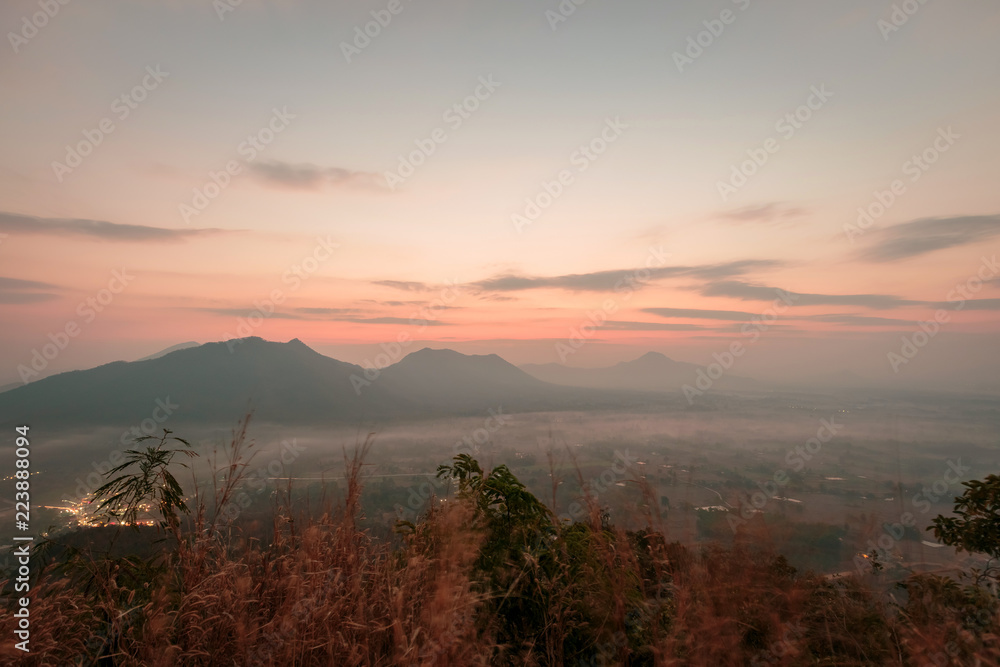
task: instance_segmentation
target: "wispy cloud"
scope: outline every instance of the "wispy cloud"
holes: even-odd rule
[[[384,186],[380,175],[369,172],[354,171],[338,167],[326,167],[305,163],[295,164],[273,160],[253,162],[250,167],[251,173],[260,180],[269,184],[288,188],[316,190],[326,187],[348,188],[353,187],[371,188]]]
[[[1000,310],[1000,298],[965,300],[958,309],[959,302],[911,300],[892,295],[878,294],[831,294],[801,293],[770,286],[737,281],[720,281],[708,283],[697,289],[703,296],[726,297],[747,301],[769,302],[784,297],[794,306],[852,306],[886,310],[904,307],[918,307],[951,310]],[[830,318],[825,321],[834,322],[864,324],[913,323],[908,321],[860,316],[834,314],[830,315],[808,316],[812,319]],[[656,309],[646,309],[646,311],[655,314]]]
[[[738,281],[721,281],[705,284],[699,291],[705,296],[734,298],[746,301],[772,301],[780,297],[782,293],[788,295],[794,306],[813,306],[817,305],[838,306],[858,306],[876,309],[890,309],[905,306],[927,306],[929,302],[909,300],[897,296],[878,294],[855,294],[837,295],[793,292],[775,287]]]
[[[878,262],[896,261],[919,256],[938,250],[980,242],[1000,235],[1000,214],[989,216],[967,216],[943,218],[925,218],[897,225],[875,232],[876,243],[861,254],[863,258]]]
[[[635,279],[636,269],[627,269],[544,277],[535,277],[510,274],[502,275],[472,283],[472,287],[485,291],[505,292],[549,288],[562,289],[572,291],[612,291],[628,285]],[[648,280],[660,280],[669,278],[690,277],[713,279],[744,275],[755,270],[767,269],[781,266],[780,262],[769,260],[743,260],[724,263],[696,266],[655,267],[648,269]]]
[[[641,310],[643,312],[670,319],[700,319],[734,321],[747,321],[754,315],[748,312],[721,310],[691,309],[669,308],[646,308]]]
[[[363,310],[348,308],[303,308],[294,308],[289,311],[276,311],[267,315],[268,319],[327,322],[341,322],[361,324],[388,324],[409,326],[413,324],[409,318],[403,317],[379,316],[366,316]],[[189,309],[203,312],[207,312],[227,317],[246,317],[254,311],[254,307],[195,307]],[[451,323],[439,321],[425,321],[421,319],[419,324],[429,326],[451,326]]]
[[[807,213],[806,209],[792,205],[786,202],[769,202],[761,204],[753,205],[728,211],[718,215],[722,219],[734,223],[761,223],[765,224],[786,223],[791,220],[802,216]]]
[[[59,286],[50,283],[6,277],[0,277],[0,289],[28,289],[32,290],[43,289],[59,289]]]
[[[366,312],[356,308],[343,308],[321,307],[300,307],[295,309],[296,312],[308,315],[357,315]]]
[[[9,305],[17,305],[42,302],[52,300],[58,298],[58,295],[49,293],[20,292],[0,290],[0,304]]]
[[[393,324],[408,325],[413,324],[409,318],[389,316],[374,316],[368,311],[361,309],[351,308],[301,307],[294,309],[295,313],[311,316],[310,319],[316,319],[324,321],[345,322],[363,324]],[[426,321],[427,326],[450,326],[449,323],[438,321]],[[425,322],[422,318],[420,323],[422,326]]]
[[[1000,310],[1000,298],[991,298],[989,299],[975,299],[965,301],[961,310]],[[949,304],[940,304],[940,307],[945,308],[955,308],[956,304],[953,303]]]
[[[241,308],[235,307],[192,307],[187,309],[190,310],[212,313],[218,315],[229,317],[246,317],[255,311],[254,307],[245,307]],[[267,315],[268,319],[297,320],[307,320],[307,317],[293,313],[280,311],[276,311]]]
[[[359,303],[367,303],[385,306],[399,307],[408,306],[418,306],[425,305],[425,301],[415,300],[408,300],[404,301],[400,300],[387,300],[361,299]]]
[[[797,319],[812,320],[830,323],[858,326],[883,326],[887,325],[904,326],[914,326],[918,324],[918,321],[900,319],[858,315],[850,314],[830,314],[826,315],[817,315],[797,318]]]
[[[506,302],[519,301],[518,297],[496,294],[477,294],[476,298],[483,301]]]
[[[806,333],[801,327],[785,324],[775,323],[768,325],[767,330],[769,332],[779,331],[783,333]],[[719,333],[734,333],[738,332],[743,335],[747,335],[743,332],[746,324],[735,323],[727,326],[722,326],[714,330]],[[698,338],[698,336],[691,336],[694,338]]]
[[[783,266],[784,262],[772,260],[741,260],[736,261],[689,268],[684,275],[694,277],[708,279],[717,279],[740,276],[757,271],[763,271]]]
[[[720,310],[685,309],[671,308],[646,308],[641,311],[670,319],[700,319],[745,322],[758,315],[749,312]],[[798,316],[794,319],[809,320],[840,324],[864,326],[895,325],[916,325],[917,321],[849,314],[825,314],[821,315]],[[774,299],[777,293],[773,292],[769,298]]]
[[[388,324],[412,326],[414,323],[409,318],[391,317],[377,317],[373,318],[341,318],[333,321],[336,321],[364,324]],[[453,326],[449,322],[421,320],[418,323],[422,326]]]
[[[653,322],[617,321],[607,321],[598,328],[602,329],[632,331],[699,331],[705,328],[697,325]]]
[[[0,277],[0,304],[10,305],[35,303],[47,301],[59,298],[59,295],[50,291],[62,289],[59,286],[44,282],[6,277]]]
[[[228,230],[216,229],[173,229],[107,222],[98,220],[59,218],[47,218],[0,212],[0,231],[12,234],[51,235],[63,236],[68,235],[96,238],[103,240],[127,242],[176,242],[191,238],[218,234],[235,233]]]
[[[433,287],[425,283],[414,281],[378,280],[380,281],[372,281],[372,284],[388,287],[404,291],[417,292],[424,292],[433,290]]]

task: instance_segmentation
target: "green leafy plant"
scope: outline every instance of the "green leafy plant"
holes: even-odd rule
[[[515,525],[532,524],[539,527],[547,524],[550,519],[550,511],[513,474],[505,464],[485,473],[478,462],[468,454],[455,455],[453,465],[439,465],[437,472],[437,478],[458,480],[459,486],[459,494],[471,497],[475,500],[477,510],[492,523],[497,523],[508,529]]]
[[[984,553],[993,558],[1000,558],[1000,475],[988,475],[985,480],[973,480],[962,483],[966,490],[963,495],[956,498],[954,511],[957,517],[938,516],[933,521],[933,530],[936,537],[943,543],[966,551]]]
[[[996,579],[998,567],[992,564],[994,560],[1000,559],[1000,475],[989,475],[983,480],[971,480],[962,483],[967,488],[962,496],[956,497],[954,513],[958,516],[948,517],[940,515],[934,519],[932,529],[936,538],[945,544],[968,552],[983,553],[991,558],[984,571],[973,570],[972,574],[978,581]]]
[[[197,455],[186,440],[171,436],[172,431],[165,429],[155,446],[148,446],[143,449],[125,450],[126,461],[108,472],[107,477],[122,473],[99,488],[94,493],[98,508],[98,513],[137,529],[137,520],[147,501],[153,504],[161,516],[160,527],[176,533],[179,525],[178,510],[187,514],[189,510],[183,499],[183,490],[169,469],[176,454],[182,454],[190,458]],[[136,439],[136,444],[149,440],[157,440],[157,436],[145,436]],[[170,441],[180,442],[185,448],[167,446]],[[137,468],[126,473],[132,467]],[[177,464],[186,467],[183,463]]]

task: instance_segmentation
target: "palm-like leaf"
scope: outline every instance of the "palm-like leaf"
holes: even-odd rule
[[[95,500],[98,504],[98,513],[110,519],[117,519],[122,523],[135,527],[144,502],[149,501],[159,510],[162,527],[176,526],[178,522],[177,511],[190,512],[183,499],[183,490],[169,469],[175,455],[179,453],[189,457],[198,456],[190,448],[191,444],[181,438],[171,436],[171,431],[165,429],[155,446],[147,446],[144,450],[132,449],[125,451],[125,462],[107,472],[106,477],[116,476],[95,491]],[[157,436],[144,436],[136,439],[136,444],[149,440],[157,440]],[[166,446],[171,440],[181,443],[185,448],[173,448]]]

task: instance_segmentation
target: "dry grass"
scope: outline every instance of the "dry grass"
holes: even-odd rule
[[[692,551],[665,541],[650,515],[650,530],[634,533],[602,528],[599,507],[589,497],[590,524],[562,530],[540,551],[530,551],[501,578],[506,588],[492,590],[475,568],[486,534],[472,529],[474,509],[470,503],[448,502],[432,509],[398,548],[375,540],[358,526],[362,464],[370,439],[348,460],[347,490],[339,505],[312,519],[296,516],[287,499],[275,504],[270,544],[246,538],[218,515],[240,486],[247,424],[235,431],[224,483],[197,501],[193,519],[143,586],[141,569],[126,577],[127,562],[79,558],[74,568],[44,568],[31,592],[31,655],[12,649],[13,617],[0,618],[0,659],[5,664],[46,665],[420,665],[424,666],[519,665],[896,665],[999,664],[998,623],[994,598],[973,599],[959,589],[934,581],[922,585],[903,609],[896,609],[857,579],[830,580],[796,573],[781,559],[747,546]],[[511,607],[536,629],[511,641]],[[985,609],[970,623],[968,610],[978,603]]]

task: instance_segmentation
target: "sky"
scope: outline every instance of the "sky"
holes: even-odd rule
[[[1000,313],[1000,198],[996,184],[1000,149],[1000,7],[994,2],[691,2],[376,0],[349,4],[305,0],[7,1],[0,9],[0,244],[0,384],[28,382],[58,372],[142,357],[179,343],[216,341],[251,335],[282,341],[298,338],[319,351],[356,364],[403,355],[425,345],[500,355],[514,363],[611,364],[655,350],[677,359],[706,365],[739,343],[733,373],[804,382],[847,374],[907,387],[998,388]]]

